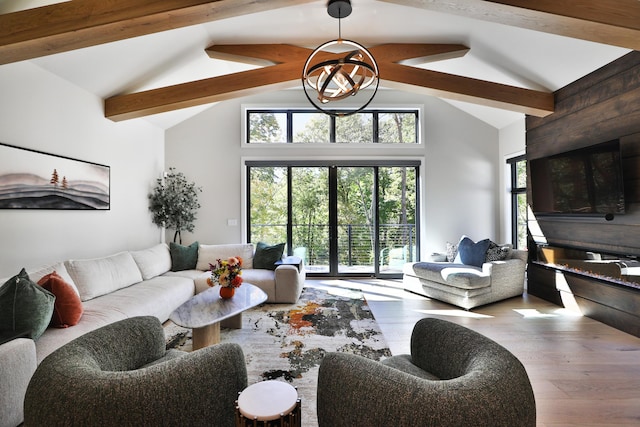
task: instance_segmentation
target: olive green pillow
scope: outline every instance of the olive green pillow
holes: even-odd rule
[[[253,260],[253,269],[264,269],[275,270],[276,267],[275,262],[282,259],[285,243],[273,245],[268,245],[260,241],[256,246],[256,249]]]
[[[171,271],[194,270],[197,264],[199,243],[197,241],[188,246],[183,246],[171,241],[169,246],[172,264]]]
[[[35,284],[23,268],[19,274],[9,279],[0,289],[0,331],[4,333],[15,333],[26,332],[29,338],[36,340],[44,333],[51,320],[54,308],[55,296],[50,292]]]

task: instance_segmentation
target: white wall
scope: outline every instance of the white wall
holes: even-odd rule
[[[199,212],[194,234],[183,233],[183,243],[188,244],[196,240],[202,243],[227,243],[243,241],[244,197],[244,175],[243,160],[264,158],[275,153],[279,159],[322,158],[356,158],[371,157],[420,159],[423,163],[422,222],[423,254],[443,250],[447,241],[456,241],[464,233],[474,239],[499,238],[499,201],[498,188],[501,169],[499,163],[498,130],[436,98],[392,91],[380,91],[372,104],[372,108],[411,106],[423,109],[424,131],[422,145],[402,147],[384,146],[367,147],[288,145],[278,146],[242,145],[242,105],[270,107],[310,107],[302,92],[291,90],[270,94],[227,101],[215,105],[196,116],[168,130],[166,134],[166,168],[175,167],[203,189],[200,199],[202,207]],[[238,226],[227,226],[227,219],[239,219]],[[172,239],[173,232],[167,232],[167,240]]]
[[[111,209],[107,211],[19,210],[0,210],[0,277],[6,277],[17,273],[21,267],[34,267],[67,259],[103,256],[122,250],[143,248],[159,242],[161,234],[158,228],[151,223],[147,195],[164,168],[164,132],[141,120],[114,123],[104,118],[102,100],[27,61],[0,66],[0,142],[110,166],[111,180]],[[0,172],[4,160],[0,157]]]
[[[499,186],[500,202],[500,242],[511,243],[512,239],[511,218],[511,201],[509,195],[511,189],[510,174],[510,165],[506,165],[506,160],[510,158],[525,154],[526,134],[525,117],[500,130],[499,135],[499,165],[501,169]]]

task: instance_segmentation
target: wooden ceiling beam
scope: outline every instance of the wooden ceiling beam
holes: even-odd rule
[[[122,121],[199,105],[207,104],[250,95],[291,88],[300,85],[301,71],[301,65],[297,63],[285,63],[258,69],[241,72],[145,91],[111,97],[105,100],[105,116],[113,121]]]
[[[239,60],[251,63],[259,61],[277,65],[156,89],[111,97],[105,100],[105,116],[115,122],[243,96],[299,86],[303,65],[312,50],[295,46],[266,44],[262,45],[215,45],[205,49],[211,57]],[[388,44],[369,48],[377,60],[383,85],[415,92],[417,90],[430,95],[493,106],[543,117],[553,112],[554,103],[553,94],[526,89],[402,65],[397,63],[409,61],[416,56],[427,62],[430,56],[438,58],[464,55],[468,50],[467,46],[446,44]]]
[[[564,1],[552,0],[455,0],[378,0],[384,2],[442,12],[554,34],[636,50],[640,50],[640,0],[568,0]]]
[[[466,102],[518,112],[538,117],[544,117],[554,112],[555,101],[553,93],[543,92],[455,75],[396,64],[385,63],[379,66],[380,70],[380,75],[386,87]]]
[[[0,65],[125,39],[228,18],[311,2],[315,0],[164,0],[160,1],[138,0],[75,0],[66,2],[0,15]]]

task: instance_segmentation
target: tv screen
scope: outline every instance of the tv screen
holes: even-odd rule
[[[531,178],[532,210],[539,214],[621,214],[625,212],[625,205],[622,168],[619,139],[577,150],[539,159],[529,161]]]

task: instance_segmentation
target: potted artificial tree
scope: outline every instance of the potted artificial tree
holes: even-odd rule
[[[181,233],[182,229],[191,232],[194,230],[194,222],[196,218],[196,212],[200,205],[198,201],[198,192],[202,191],[201,187],[196,187],[195,183],[187,181],[183,173],[179,172],[175,172],[175,168],[170,168],[164,179],[157,179],[157,185],[149,196],[150,202],[149,208],[153,215],[153,223],[161,227],[175,230],[173,241],[177,240],[182,244]]]

